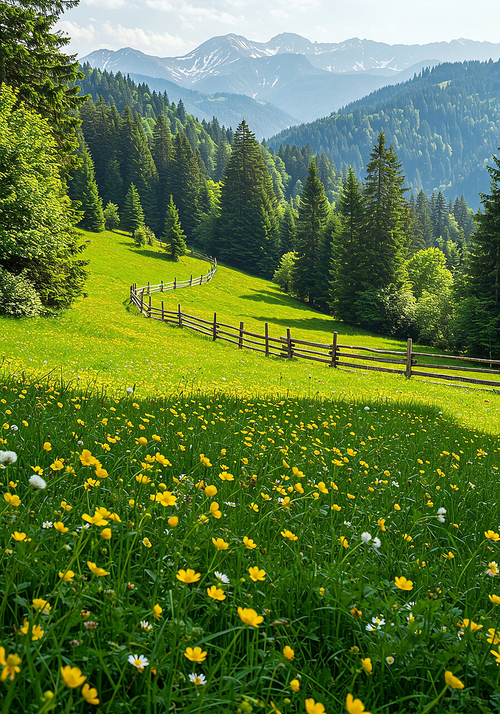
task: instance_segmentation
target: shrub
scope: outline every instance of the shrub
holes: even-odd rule
[[[43,312],[43,305],[33,285],[22,275],[15,275],[0,267],[0,314],[18,317],[33,317]]]

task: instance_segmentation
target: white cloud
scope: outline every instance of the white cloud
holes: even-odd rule
[[[146,0],[146,6],[155,10],[160,10],[158,11],[166,12],[172,10],[172,4],[167,0]]]
[[[205,7],[197,7],[187,3],[184,3],[180,5],[178,9],[181,14],[185,16],[189,16],[199,21],[212,20],[230,25],[237,25],[244,21],[244,17],[236,17],[226,12],[219,12],[213,8]]]
[[[289,14],[283,10],[277,9],[273,9],[272,8],[271,13],[274,17],[284,19],[289,17]]]
[[[68,21],[62,21],[58,23],[58,28],[71,37],[72,42],[76,44],[81,43],[93,44],[96,40],[96,31],[93,25],[91,23],[86,27],[82,27],[75,23]]]
[[[130,4],[124,0],[83,0],[83,3],[88,6],[98,7],[98,8],[115,10],[120,9]]]
[[[102,25],[100,42],[102,47],[104,45],[113,49],[118,49],[125,46],[129,46],[149,54],[153,53],[165,56],[170,56],[191,49],[192,45],[185,42],[182,38],[173,36],[167,32],[163,33],[159,33],[151,31],[147,31],[140,28],[126,28],[121,25],[113,26],[107,22]]]

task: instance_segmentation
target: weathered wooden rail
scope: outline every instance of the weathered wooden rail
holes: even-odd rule
[[[327,344],[292,338],[290,328],[285,336],[270,337],[268,323],[264,323],[264,335],[244,329],[244,322],[237,327],[219,321],[215,312],[211,321],[181,311],[181,305],[174,311],[166,309],[163,300],[160,307],[152,305],[150,293],[162,291],[149,285],[138,289],[133,284],[130,289],[130,300],[146,318],[163,321],[181,328],[185,327],[208,337],[213,341],[218,339],[236,345],[239,349],[243,348],[262,353],[267,357],[308,359],[335,368],[359,369],[403,375],[407,378],[420,377],[500,388],[500,369],[494,369],[492,365],[500,365],[500,360],[484,360],[466,357],[413,352],[412,340],[408,338],[405,350],[391,350],[339,344],[337,331],[333,333],[332,342]],[[446,360],[448,364],[437,364],[419,362],[422,357]],[[199,277],[197,282],[186,281],[169,283],[178,287],[204,283]],[[477,378],[470,373],[498,375],[498,380]],[[442,370],[457,372],[468,372],[470,376],[458,374],[442,374]],[[482,366],[463,366],[464,362]],[[208,275],[213,276],[217,264]],[[165,291],[165,283],[160,283]]]

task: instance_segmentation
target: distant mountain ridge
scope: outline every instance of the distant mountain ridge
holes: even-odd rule
[[[386,86],[343,108],[340,112],[306,124],[292,127],[269,139],[268,148],[282,152],[287,145],[300,147],[310,144],[312,152],[320,154],[324,151],[329,159],[345,172],[349,166],[353,166],[359,178],[363,178],[364,169],[378,134],[382,131],[402,162],[408,185],[417,191],[422,188],[427,194],[442,191],[448,199],[463,194],[469,206],[477,208],[479,204],[479,192],[488,192],[488,178],[486,167],[500,144],[500,62],[483,62],[472,61],[461,63],[443,63],[402,84]]]
[[[240,35],[230,34],[211,38],[189,53],[180,57],[160,57],[145,54],[129,47],[115,51],[104,49],[94,51],[81,59],[92,67],[148,78],[148,83],[153,86],[150,78],[167,80],[177,86],[207,94],[240,94],[274,105],[287,114],[289,123],[310,121],[327,115],[385,85],[407,80],[426,66],[434,66],[442,62],[453,62],[469,60],[498,60],[500,56],[500,43],[479,42],[465,39],[419,45],[394,45],[355,38],[338,43],[316,43],[294,33],[283,33],[266,42],[254,42]],[[248,105],[247,121],[252,125],[251,109]],[[282,117],[276,116],[276,122],[287,121]],[[173,102],[179,99],[170,93]],[[277,130],[273,127],[267,136]]]

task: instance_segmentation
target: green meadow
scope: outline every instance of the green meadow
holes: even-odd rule
[[[207,263],[188,257],[173,265],[157,247],[135,248],[128,234],[86,234],[90,276],[86,293],[71,310],[49,319],[0,320],[0,518],[0,714],[97,713],[336,714],[455,714],[500,712],[500,630],[499,395],[493,391],[441,385],[391,375],[334,369],[307,361],[270,358],[145,318],[127,304],[129,287],[207,273]],[[266,320],[272,333],[328,343],[336,329],[341,343],[402,349],[402,343],[349,328],[279,292],[275,284],[220,266],[211,284],[162,294],[166,306],[210,319],[215,310],[220,321],[261,332]]]

